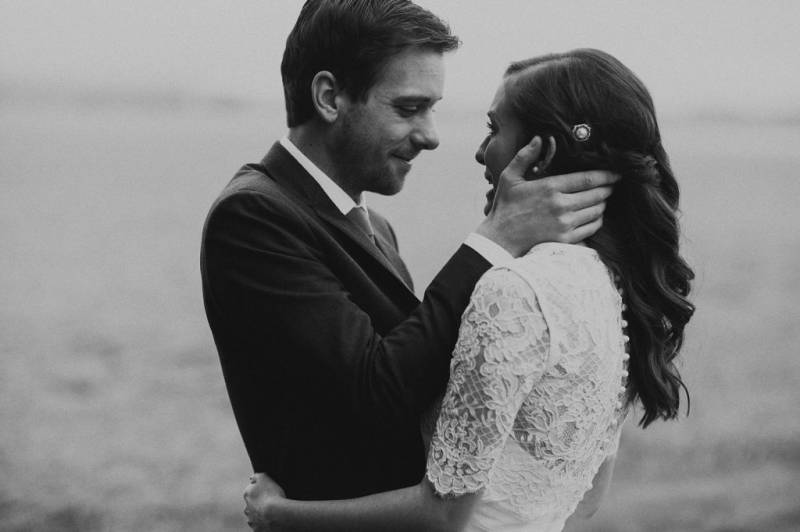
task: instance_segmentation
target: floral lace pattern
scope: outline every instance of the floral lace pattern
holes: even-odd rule
[[[624,404],[627,358],[622,327],[622,302],[608,271],[593,250],[579,246],[559,244],[541,244],[507,266],[491,269],[477,284],[463,318],[451,365],[450,381],[439,412],[428,455],[427,477],[439,495],[459,495],[484,490],[483,501],[508,507],[509,517],[550,523],[568,518],[589,487],[602,462],[616,451],[627,408]]]

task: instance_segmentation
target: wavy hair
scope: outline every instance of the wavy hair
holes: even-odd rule
[[[684,340],[684,329],[696,309],[687,298],[694,273],[679,253],[678,186],[662,143],[652,99],[647,89],[634,73],[613,56],[595,49],[579,49],[559,54],[552,54],[512,63],[506,72],[507,92],[512,108],[529,136],[555,137],[557,149],[547,173],[560,174],[589,169],[608,169],[622,176],[607,203],[602,228],[587,241],[611,271],[620,278],[630,341],[629,376],[627,394],[629,402],[640,401],[645,410],[639,424],[645,428],[656,419],[674,419],[678,416],[681,387],[686,392],[688,409],[689,393],[674,362]],[[574,126],[583,122],[591,127],[590,139],[580,142],[571,133]]]

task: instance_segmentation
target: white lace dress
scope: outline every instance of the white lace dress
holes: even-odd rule
[[[595,474],[606,457],[615,454],[627,408],[624,403],[627,361],[621,298],[608,271],[594,250],[582,246],[550,243],[536,246],[528,254],[505,266],[490,269],[477,284],[463,319],[451,366],[450,380],[439,411],[428,455],[427,477],[440,496],[453,496],[485,490],[466,530],[501,532],[554,532],[563,530],[565,522],[591,485]]]

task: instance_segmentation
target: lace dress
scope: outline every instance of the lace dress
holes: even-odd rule
[[[450,380],[439,411],[428,454],[427,477],[440,496],[454,496],[485,490],[468,526],[468,531],[517,532],[560,532],[606,458],[615,454],[627,408],[624,401],[627,365],[622,302],[610,274],[593,249],[581,246],[549,243],[536,246],[527,255],[486,273],[476,286],[465,314],[451,364]]]

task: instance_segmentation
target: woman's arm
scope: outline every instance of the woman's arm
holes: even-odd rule
[[[581,519],[588,519],[594,515],[598,510],[602,501],[610,486],[612,478],[615,461],[615,455],[611,455],[603,462],[594,477],[592,488],[584,494],[583,498],[567,521],[565,530],[570,530],[570,525]]]
[[[463,317],[452,362],[449,381],[429,453],[426,479],[416,486],[349,500],[327,501],[298,501],[284,499],[280,487],[264,475],[257,475],[255,483],[246,489],[245,497],[254,529],[267,532],[304,530],[325,531],[458,531],[464,527],[489,480],[490,472],[501,455],[519,408],[542,373],[549,351],[549,333],[533,290],[517,274],[502,268],[489,271],[477,284]]]
[[[258,532],[287,532],[312,530],[321,532],[402,531],[414,532],[422,530],[434,532],[448,532],[461,530],[468,520],[474,505],[480,498],[480,493],[472,493],[457,497],[444,498],[437,496],[429,483],[425,480],[415,486],[354,499],[334,501],[296,501],[283,498],[281,489],[265,474],[255,474],[253,483],[245,489],[246,512],[251,527]]]
[[[600,506],[601,502],[608,490],[610,486],[612,478],[615,460],[615,455],[611,455],[603,462],[594,477],[592,488],[586,492],[574,513],[579,516],[587,519],[596,513]]]

